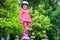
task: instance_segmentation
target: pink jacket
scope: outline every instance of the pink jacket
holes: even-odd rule
[[[19,13],[19,18],[21,23],[23,23],[25,21],[31,23],[32,23],[29,11],[27,10],[21,9]]]

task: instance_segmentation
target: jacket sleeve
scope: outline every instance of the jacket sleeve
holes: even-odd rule
[[[22,14],[23,16],[23,11],[21,9],[19,12],[19,17],[21,24],[22,22],[22,16],[23,18]]]
[[[32,21],[31,19],[30,25],[32,26]],[[31,18],[31,16],[29,11],[30,20]]]

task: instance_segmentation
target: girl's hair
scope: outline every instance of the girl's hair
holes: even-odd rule
[[[22,4],[21,7],[23,7],[23,5],[27,5],[28,7],[28,4]]]

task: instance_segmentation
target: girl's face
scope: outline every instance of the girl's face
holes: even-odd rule
[[[23,9],[27,10],[25,9],[27,9],[27,5],[23,5]]]

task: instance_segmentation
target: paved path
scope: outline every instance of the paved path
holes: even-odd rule
[[[47,39],[41,39],[44,40],[49,40]]]

